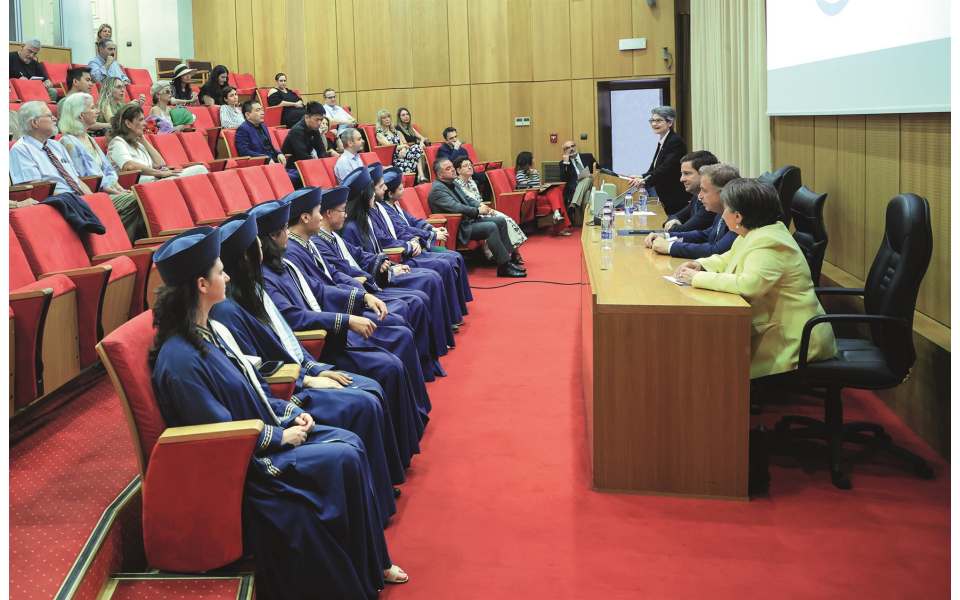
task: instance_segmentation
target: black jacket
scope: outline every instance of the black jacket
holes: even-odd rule
[[[578,183],[578,170],[574,168],[572,158],[569,164],[561,160],[560,165],[560,174],[561,178],[566,184],[564,190],[564,195],[567,199],[575,193]],[[596,162],[592,154],[588,153],[580,153],[578,156],[583,166],[589,169],[593,173]]]
[[[709,211],[696,196],[692,196],[688,205],[677,213],[671,215],[667,218],[667,222],[674,219],[679,220],[681,224],[672,228],[670,233],[704,230],[710,228],[714,221],[716,214]]]
[[[50,205],[60,212],[65,220],[73,229],[79,233],[83,232],[101,235],[106,233],[105,227],[89,205],[78,195],[72,192],[68,192],[55,195],[45,199],[42,203]]]
[[[690,197],[680,180],[681,174],[681,158],[687,154],[687,147],[683,139],[671,129],[662,146],[658,146],[658,150],[648,171],[642,175],[648,188],[654,187],[666,213],[671,214],[677,213],[689,203]]]
[[[297,161],[312,159],[311,150],[315,150],[318,158],[326,158],[327,149],[324,137],[320,133],[309,128],[302,118],[291,128],[283,143],[281,151],[284,154],[290,154],[291,158],[287,164],[287,168],[292,168]]]

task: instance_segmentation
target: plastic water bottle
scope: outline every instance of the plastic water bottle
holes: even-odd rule
[[[624,202],[624,219],[626,223],[632,223],[633,219],[634,207],[633,197],[629,192],[625,195]]]
[[[601,249],[612,249],[613,245],[613,215],[612,210],[608,207],[604,207],[601,218]]]
[[[641,185],[638,190],[638,209],[641,214],[647,212],[647,193],[645,189],[645,186]]]
[[[613,261],[613,249],[602,248],[601,251],[601,270],[611,270]]]

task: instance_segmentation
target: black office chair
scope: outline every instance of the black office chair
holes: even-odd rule
[[[863,295],[866,314],[825,314],[810,319],[803,328],[799,353],[800,360],[794,381],[802,393],[826,399],[824,421],[802,416],[784,416],[775,428],[777,438],[784,439],[820,439],[827,442],[829,453],[829,467],[833,484],[840,489],[851,489],[851,481],[842,470],[842,448],[844,442],[856,443],[888,452],[912,462],[916,475],[925,479],[933,478],[933,471],[921,457],[892,443],[891,437],[879,425],[863,422],[844,423],[841,390],[845,388],[876,390],[896,387],[909,376],[916,360],[913,338],[913,318],[918,291],[931,258],[933,244],[929,205],[926,199],[913,194],[901,194],[892,199],[887,207],[885,236],[867,278],[864,289],[838,288],[818,288],[818,294]],[[817,324],[835,322],[870,324],[872,340],[837,339],[838,353],[831,360],[809,363],[806,359],[812,330]]]
[[[776,175],[769,172],[765,172],[760,175],[758,179],[762,181],[770,184],[777,192],[779,199],[779,191],[781,186],[782,180],[782,175]]]
[[[806,186],[802,186],[794,195],[791,207],[795,229],[793,236],[798,245],[805,256],[809,265],[814,286],[819,286],[823,261],[828,241],[828,237],[823,220],[823,209],[827,194],[817,194],[809,190]]]
[[[791,207],[796,193],[800,188],[802,184],[801,171],[798,167],[789,165],[782,167],[775,171],[773,175],[780,178],[780,183],[777,189],[783,215],[783,223],[789,228],[791,223],[792,213]]]

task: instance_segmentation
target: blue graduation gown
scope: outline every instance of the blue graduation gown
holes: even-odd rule
[[[271,599],[328,598],[376,598],[383,587],[382,570],[391,566],[364,446],[355,434],[336,428],[317,424],[305,443],[297,447],[282,443],[283,428],[302,411],[290,403],[269,397],[265,404],[217,335],[200,328],[207,357],[179,335],[164,342],[152,375],[152,386],[164,419],[170,427],[259,419],[264,423],[244,484],[244,498],[249,509],[245,529],[266,591]]]
[[[419,445],[428,416],[430,404],[411,333],[407,328],[378,325],[374,335],[367,340],[348,329],[347,319],[362,312],[363,303],[356,301],[356,296],[363,294],[356,289],[351,292],[323,286],[308,276],[304,277],[321,307],[321,312],[313,311],[289,273],[278,275],[264,264],[263,269],[265,289],[294,332],[326,328],[328,333],[322,351],[321,359],[337,364],[340,368],[372,378],[386,390],[396,390],[395,403],[390,408],[399,453],[404,467],[409,467],[412,456],[420,452]]]
[[[379,252],[373,253],[340,238],[350,256],[346,256],[343,249],[333,234],[321,230],[318,235],[311,238],[328,265],[351,277],[366,277],[368,281],[364,284],[370,292],[372,288],[379,297],[403,297],[411,293],[428,298],[431,304],[431,320],[439,346],[444,339],[448,348],[456,347],[452,326],[454,322],[440,275],[429,269],[411,268],[410,273],[395,275],[391,269],[381,273],[380,267],[387,258],[385,254]],[[350,262],[351,257],[357,266]],[[445,355],[441,349],[440,356]]]
[[[395,298],[384,300],[390,313],[400,316],[409,324],[418,348],[422,368],[426,381],[434,381],[436,376],[446,376],[439,362],[439,350],[428,318],[427,305],[418,297],[409,296],[403,299]],[[312,277],[325,286],[332,286],[350,290],[354,289],[367,290],[364,286],[351,277],[338,271],[326,263],[322,255],[314,253],[305,240],[291,233],[287,246],[285,258],[295,264],[304,274]],[[372,309],[367,308],[367,317],[375,320],[376,316]]]
[[[396,512],[392,486],[403,483],[405,479],[392,426],[385,426],[383,389],[375,381],[352,373],[353,384],[340,390],[303,388],[303,380],[306,375],[315,376],[325,370],[334,370],[333,365],[316,362],[298,342],[303,359],[291,402],[310,414],[317,423],[348,430],[359,436],[366,449],[384,522]],[[295,364],[299,361],[286,350],[281,339],[271,326],[261,322],[230,298],[211,308],[210,318],[228,327],[242,352],[247,355],[258,356],[265,362],[279,360],[287,364]]]

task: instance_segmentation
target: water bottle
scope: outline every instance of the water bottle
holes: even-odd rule
[[[641,214],[647,212],[647,193],[645,189],[645,186],[641,185],[638,190],[638,210]]]
[[[601,249],[612,249],[613,245],[613,214],[610,208],[604,206],[601,219]]]
[[[603,248],[605,249],[601,249],[601,270],[612,270],[613,254],[613,249]]]
[[[634,204],[633,200],[633,196],[628,192],[625,196],[624,201],[624,219],[626,223],[632,223],[633,221]]]

